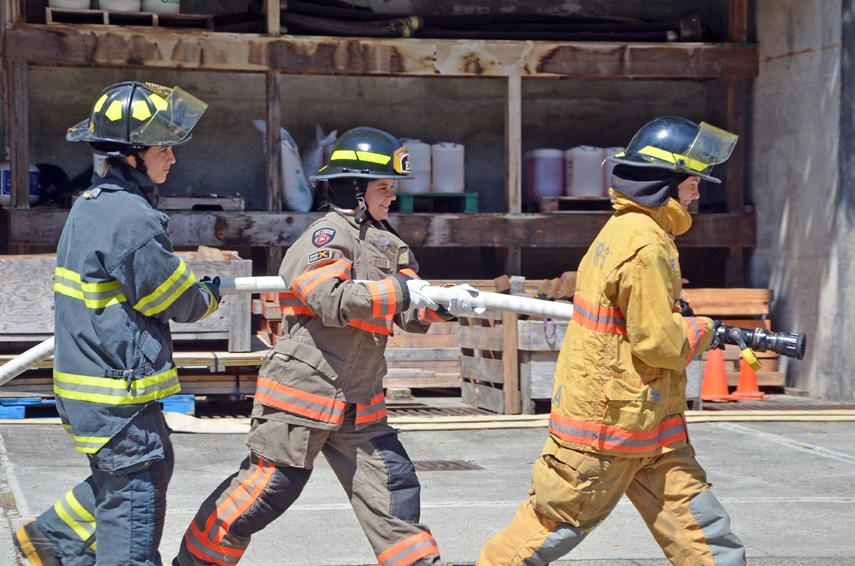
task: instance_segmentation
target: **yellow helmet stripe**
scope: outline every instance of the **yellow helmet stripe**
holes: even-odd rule
[[[137,100],[132,103],[132,110],[131,114],[133,118],[140,121],[144,121],[151,117],[152,113],[150,108],[148,102],[144,100]]]
[[[337,160],[363,161],[385,165],[391,160],[391,156],[379,153],[347,150],[336,150],[330,157],[330,162]]]
[[[710,166],[698,160],[679,154],[667,151],[651,146],[647,146],[638,151],[638,153],[652,157],[687,168],[693,171],[701,172],[709,168]],[[682,164],[678,163],[680,160]]]
[[[105,94],[98,99],[93,108],[94,113],[95,112],[99,112],[107,99],[107,95]]]

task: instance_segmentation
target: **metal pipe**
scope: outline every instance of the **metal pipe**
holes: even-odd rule
[[[472,307],[515,312],[523,314],[570,320],[574,307],[569,304],[475,290],[470,290]],[[54,350],[54,338],[51,337],[19,355],[0,367],[0,386],[52,355]],[[280,276],[265,276],[263,277],[241,277],[222,280],[219,289],[222,294],[237,294],[271,292],[283,292],[289,290]],[[422,290],[426,295],[437,303],[447,306],[454,292],[451,288],[428,286]]]

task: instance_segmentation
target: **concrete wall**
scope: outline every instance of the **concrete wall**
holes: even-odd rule
[[[787,364],[788,385],[806,389],[818,397],[855,400],[855,382],[848,353],[853,317],[852,268],[850,258],[853,238],[849,229],[851,206],[841,200],[840,163],[838,156],[848,152],[840,146],[841,118],[850,113],[848,104],[841,117],[841,71],[841,54],[846,47],[841,38],[841,13],[851,22],[851,3],[832,0],[758,0],[756,7],[756,30],[761,52],[760,75],[754,84],[750,130],[742,141],[749,144],[749,186],[757,211],[758,245],[751,262],[751,285],[774,289],[775,301],[772,316],[776,330],[807,332],[809,340],[806,360]]]

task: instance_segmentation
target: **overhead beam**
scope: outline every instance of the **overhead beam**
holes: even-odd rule
[[[266,35],[227,33],[127,26],[13,24],[7,27],[5,50],[9,60],[41,65],[181,69],[240,72],[275,72],[291,74],[493,77],[513,76],[586,78],[675,79],[752,78],[758,75],[759,58],[756,44],[559,42],[465,40],[391,39],[300,36],[275,37]]]
[[[524,248],[547,247],[588,247],[611,214],[605,212],[580,212],[576,213],[506,215],[498,214],[393,214],[389,220],[404,240],[413,247],[520,247]],[[303,214],[260,212],[193,212],[170,212],[170,233],[175,246],[290,246],[322,213]],[[679,247],[754,247],[756,240],[755,216],[751,215],[729,214],[701,214],[694,216],[692,229],[677,239]],[[56,245],[68,211],[56,209],[9,210],[9,245]]]

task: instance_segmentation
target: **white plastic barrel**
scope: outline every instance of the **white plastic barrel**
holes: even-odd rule
[[[48,3],[49,7],[53,8],[62,9],[89,9],[91,5],[90,0],[49,0]]]
[[[611,175],[616,163],[609,161],[605,161],[603,165],[604,185],[606,194],[608,194],[608,190],[611,186]],[[605,149],[604,159],[607,157],[613,156],[624,151],[625,147],[610,147]]]
[[[584,197],[600,197],[606,194],[603,182],[603,175],[601,164],[604,158],[604,148],[590,146],[578,146],[566,151],[567,175],[567,196]]]
[[[0,205],[6,207],[11,206],[11,174],[10,163],[8,161],[0,163]],[[32,206],[38,202],[40,192],[39,185],[40,177],[38,168],[33,165],[29,165],[29,202]]]
[[[142,0],[142,11],[145,12],[170,13],[180,13],[180,0]]]
[[[440,142],[431,146],[431,168],[432,182],[431,187],[433,192],[442,193],[458,193],[464,191],[464,145],[450,142]]]
[[[140,0],[98,0],[99,8],[106,11],[127,12],[138,12],[141,8],[141,4]]]
[[[403,193],[426,193],[430,191],[431,179],[431,145],[415,139],[401,139],[410,154],[410,163],[412,179],[403,179],[398,182],[399,191]]]
[[[523,171],[523,180],[524,192],[529,199],[536,199],[542,197],[560,197],[564,192],[565,154],[561,149],[542,148],[530,151],[524,154],[523,159],[524,166]]]

